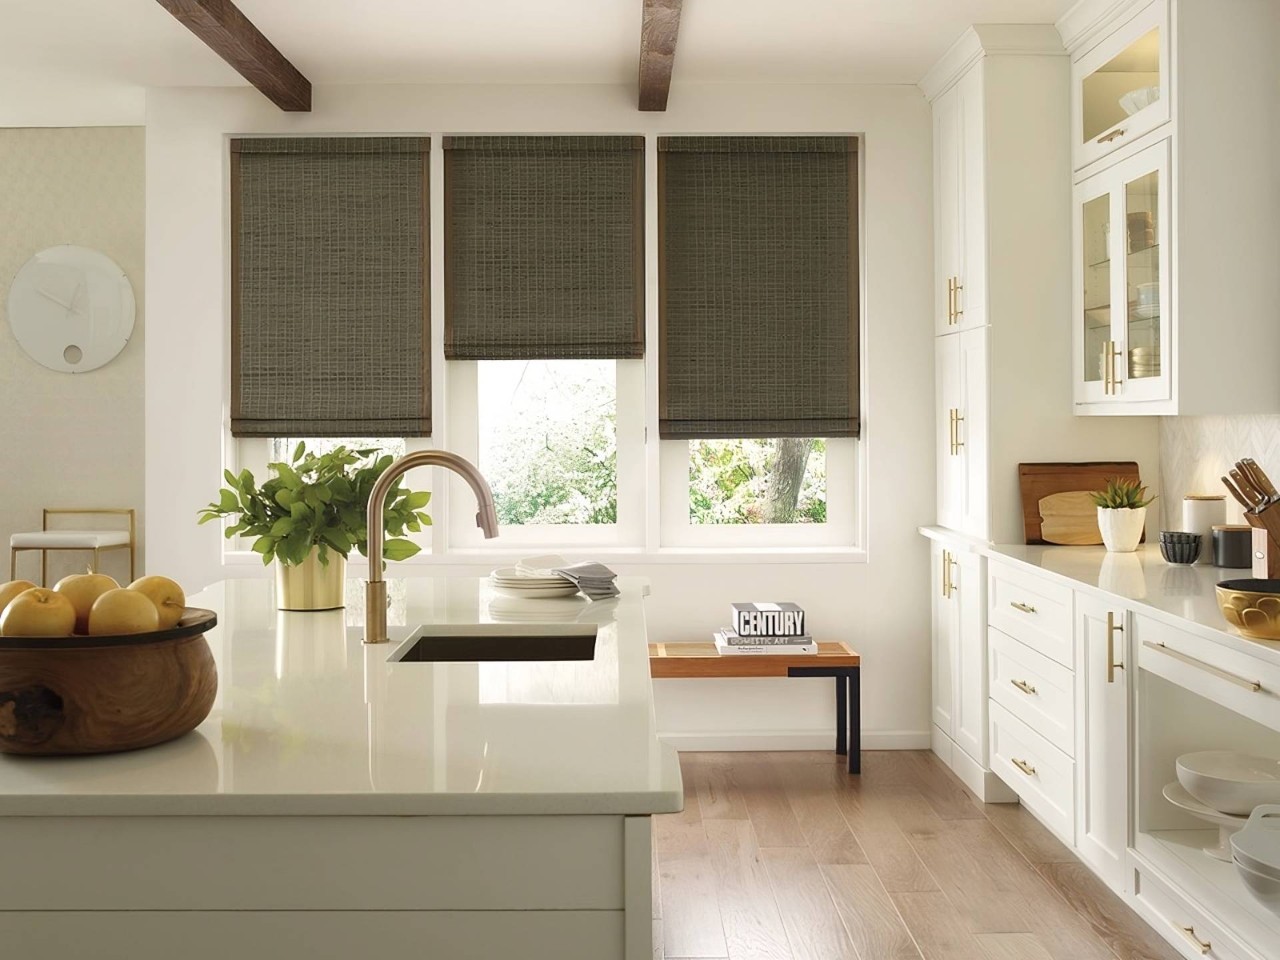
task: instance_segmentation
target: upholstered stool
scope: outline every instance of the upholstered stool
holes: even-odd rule
[[[92,553],[91,570],[97,573],[101,551],[129,549],[130,581],[135,577],[136,535],[136,515],[134,509],[92,509],[46,508],[43,512],[42,531],[13,534],[10,539],[11,553],[11,579],[17,579],[16,565],[18,552],[38,550],[41,554],[41,585],[46,587],[48,574],[47,551],[81,550]],[[127,516],[129,521],[128,530],[93,530],[49,529],[50,515],[94,516],[99,515]]]

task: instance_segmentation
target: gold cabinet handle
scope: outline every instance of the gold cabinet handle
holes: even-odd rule
[[[1116,370],[1116,361],[1121,355],[1121,351],[1115,341],[1109,341],[1109,354],[1107,366],[1110,372],[1111,388],[1112,395],[1119,394],[1119,382]]]
[[[1143,641],[1145,646],[1194,667],[1209,673],[1219,678],[1254,692],[1259,692],[1263,689],[1261,682],[1249,679],[1227,671],[1174,649],[1168,647],[1163,643],[1148,641]]]
[[[950,598],[951,594],[950,573],[950,556],[948,551],[944,550],[941,557],[941,575],[942,583],[941,590],[943,598]]]
[[[1124,668],[1123,662],[1117,663],[1115,659],[1115,642],[1114,637],[1116,632],[1123,632],[1124,628],[1122,624],[1116,623],[1116,617],[1114,613],[1109,611],[1107,615],[1107,684],[1115,682],[1115,670]]]
[[[1034,606],[1018,601],[1011,601],[1010,606],[1019,611],[1028,614],[1034,614],[1037,612]]]
[[[954,309],[955,305],[955,277],[947,277],[947,326],[953,325],[955,321]]]
[[[1183,926],[1174,922],[1173,926],[1192,946],[1197,952],[1203,955],[1208,954],[1212,948],[1211,942],[1200,940],[1195,933],[1194,926]]]
[[[963,289],[958,277],[953,279],[953,311],[954,323],[958,324],[964,312],[960,305],[960,295]]]
[[[1017,679],[1011,679],[1011,684],[1027,695],[1035,695],[1037,691],[1035,686],[1032,685],[1023,680]]]
[[[1124,136],[1126,131],[1122,128],[1110,132],[1097,138],[1095,142],[1099,144],[1109,143],[1120,137]]]
[[[1025,761],[1018,758],[1011,758],[1011,762],[1021,771],[1028,776],[1036,776],[1036,768]]]
[[[964,419],[957,408],[949,408],[949,414],[950,442],[949,451],[952,456],[960,455],[959,454],[963,445],[959,438],[959,425]]]
[[[954,447],[954,452],[957,456],[964,446],[964,442],[960,438],[960,424],[966,420],[957,408],[955,411],[954,422],[955,423],[954,430],[955,434]]]

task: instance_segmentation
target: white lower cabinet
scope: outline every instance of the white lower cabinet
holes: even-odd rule
[[[1070,845],[1073,839],[1075,802],[1074,761],[1068,756],[995,701],[990,704],[990,753],[992,770],[1016,792],[1023,805],[1037,814],[1042,821]]]
[[[1245,947],[1203,909],[1168,880],[1160,876],[1147,865],[1135,863],[1130,872],[1132,880],[1132,904],[1136,911],[1160,933],[1172,941],[1186,958],[1208,958],[1212,960],[1264,960],[1262,956]],[[1273,960],[1277,953],[1267,954],[1265,960]]]
[[[1094,596],[1078,593],[1075,598],[1077,667],[1081,701],[1078,717],[1080,755],[1088,760],[1078,766],[1077,846],[1080,856],[1114,889],[1124,889],[1126,880],[1126,854],[1131,838],[1129,809],[1131,757],[1129,677],[1133,666],[1128,652],[1125,608]]]

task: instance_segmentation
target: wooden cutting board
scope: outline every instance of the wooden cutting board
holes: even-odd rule
[[[1086,524],[1082,504],[1087,501],[1085,494],[1103,489],[1109,479],[1127,479],[1141,482],[1137,462],[1082,462],[1078,463],[1021,463],[1018,468],[1024,524],[1025,542],[1029,544],[1053,543],[1079,545],[1102,543],[1092,503],[1088,503],[1093,525]],[[1047,500],[1049,513],[1042,513],[1042,503]]]

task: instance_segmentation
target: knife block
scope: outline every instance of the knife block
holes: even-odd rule
[[[1280,579],[1280,544],[1259,521],[1255,523],[1254,518],[1246,514],[1247,518],[1252,526],[1252,569],[1253,577],[1259,579]]]

